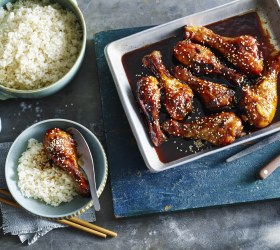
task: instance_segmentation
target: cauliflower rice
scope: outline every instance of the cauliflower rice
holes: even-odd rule
[[[55,82],[61,78],[68,72],[75,62],[78,56],[82,43],[82,30],[77,18],[73,13],[64,9],[58,3],[52,4],[47,0],[19,0],[13,4],[8,3],[5,8],[0,7],[0,84],[6,87],[21,90],[28,90],[41,88],[49,85]]]
[[[58,167],[50,164],[47,156],[43,148],[43,144],[39,142],[35,139],[31,138],[28,142],[27,150],[23,153],[19,160],[18,171],[18,178],[19,176],[18,185],[21,192],[25,197],[30,198],[39,199],[43,201],[52,206],[57,206],[63,202],[69,202],[77,195],[76,188],[76,184],[74,180],[64,171]]]

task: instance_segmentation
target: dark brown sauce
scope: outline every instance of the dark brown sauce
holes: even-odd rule
[[[257,12],[250,12],[243,15],[233,17],[205,26],[211,29],[217,34],[231,37],[243,35],[250,35],[256,37],[259,43],[259,48],[263,55],[265,62],[275,47],[270,42],[270,38],[263,26],[260,18]],[[163,62],[167,69],[169,69],[178,63],[176,61],[173,57],[173,47],[178,41],[183,40],[183,26],[175,36],[130,52],[126,54],[122,57],[122,62],[131,87],[134,93],[135,93],[136,82],[143,76],[152,75],[150,71],[142,66],[142,58],[153,51],[158,49],[162,54]],[[168,141],[156,149],[159,159],[165,163],[190,155],[209,148],[213,148],[213,146],[205,142],[196,141],[180,138],[170,137]],[[210,115],[209,111],[205,110],[197,98],[194,98],[194,109],[192,114],[187,116],[186,121],[189,121],[201,116]],[[207,79],[227,85],[230,84],[225,80],[218,77],[207,77]],[[280,121],[280,109],[277,110],[273,123],[279,121]],[[250,133],[257,130],[249,126],[245,126],[245,132]],[[168,116],[162,111],[161,120],[162,122]]]

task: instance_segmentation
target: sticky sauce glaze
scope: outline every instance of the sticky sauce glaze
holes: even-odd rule
[[[243,35],[250,35],[256,37],[259,43],[259,48],[264,58],[265,63],[270,54],[274,50],[274,46],[271,44],[269,34],[267,33],[257,12],[250,12],[243,15],[232,17],[206,26],[219,35],[233,37]],[[142,58],[153,51],[158,49],[162,54],[162,60],[167,69],[179,63],[173,57],[173,47],[178,41],[183,40],[183,27],[178,30],[178,34],[174,36],[164,40],[127,53],[123,56],[122,61],[124,68],[133,92],[135,95],[136,83],[142,76],[153,75],[149,70],[144,68],[142,64]],[[168,141],[156,149],[159,159],[164,163],[170,162],[186,156],[194,154],[206,149],[213,148],[209,143],[195,140],[171,137],[170,137]],[[211,114],[208,110],[204,109],[204,108],[195,96],[193,113],[187,116],[185,120],[188,121]],[[225,79],[218,77],[202,77],[201,78],[231,86]],[[246,133],[250,133],[257,130],[254,128],[244,124]],[[280,112],[277,108],[277,112],[272,123],[280,121]],[[161,121],[163,121],[169,116],[162,111],[161,117]],[[219,57],[222,62],[226,63],[223,58]],[[280,94],[279,87],[278,89],[278,94]],[[145,120],[144,115],[142,120]],[[147,135],[148,133],[148,126],[147,128]],[[234,112],[238,113],[235,109]]]

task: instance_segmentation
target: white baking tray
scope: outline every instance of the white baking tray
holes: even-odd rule
[[[175,34],[176,30],[186,25],[206,25],[234,16],[246,13],[250,11],[257,11],[260,17],[265,20],[264,24],[266,25],[274,44],[278,47],[278,42],[280,41],[279,16],[280,7],[278,0],[236,0],[224,5],[198,13],[187,16],[143,31],[113,42],[106,46],[105,51],[105,55],[111,72],[122,104],[136,140],[140,151],[148,168],[153,172],[158,172],[190,162],[200,158],[256,139],[273,133],[280,130],[280,122],[275,123],[266,128],[260,130],[244,137],[240,138],[230,145],[222,147],[214,148],[201,151],[171,162],[165,163],[161,162],[155,149],[151,143],[147,131],[147,127],[138,107],[134,97],[124,68],[122,62],[122,56],[128,52],[165,39],[170,37]]]

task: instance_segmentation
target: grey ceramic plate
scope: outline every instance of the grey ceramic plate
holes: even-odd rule
[[[151,145],[149,137],[146,131],[146,126],[137,106],[124,68],[122,62],[122,56],[129,52],[174,36],[179,29],[185,25],[195,25],[202,26],[220,21],[233,16],[244,14],[250,11],[257,11],[260,17],[264,20],[263,24],[267,25],[267,29],[276,45],[280,39],[279,20],[279,15],[280,7],[277,0],[264,1],[260,0],[237,0],[221,6],[202,12],[178,19],[168,23],[146,30],[111,43],[105,49],[105,54],[111,72],[121,101],[136,140],[141,153],[148,168],[153,172],[157,172],[187,163],[216,152],[227,149],[270,134],[280,130],[280,122],[277,122],[268,127],[241,138],[235,142],[228,146],[203,150],[192,154],[171,162],[163,163],[159,158],[155,148]]]
[[[82,133],[89,145],[93,158],[96,178],[97,194],[100,196],[105,186],[108,173],[107,161],[105,153],[100,142],[92,132],[85,127],[73,121],[61,119],[50,119],[34,124],[22,132],[16,139],[9,150],[6,161],[5,170],[5,174],[8,187],[15,200],[25,209],[30,212],[39,216],[57,219],[65,218],[75,216],[83,212],[92,206],[92,202],[90,198],[85,198],[78,195],[71,202],[62,204],[57,207],[53,207],[42,202],[41,201],[29,198],[25,198],[21,193],[17,185],[18,176],[17,174],[18,160],[23,152],[26,150],[28,141],[30,138],[34,138],[41,142],[47,129],[57,127],[62,129],[66,129],[69,127],[73,127],[77,129]]]

